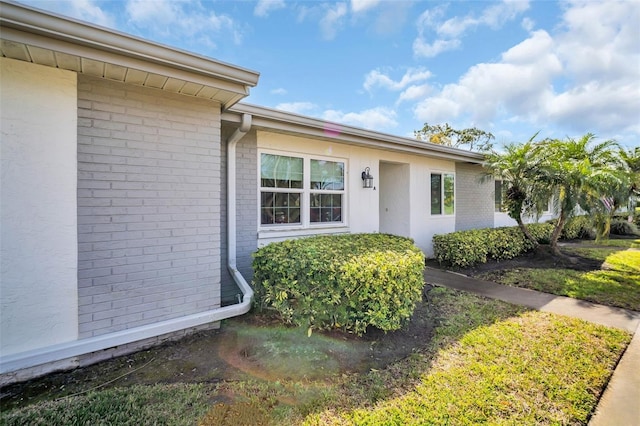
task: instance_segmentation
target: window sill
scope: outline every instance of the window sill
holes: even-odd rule
[[[267,229],[263,228],[258,231],[258,240],[265,239],[283,239],[295,237],[309,236],[322,234],[350,233],[350,228],[344,224],[339,224],[337,225],[313,225],[309,227],[288,227],[284,229],[273,228]]]

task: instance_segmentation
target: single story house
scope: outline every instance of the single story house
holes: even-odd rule
[[[331,233],[382,232],[411,237],[427,255],[432,254],[432,235],[494,225],[500,214],[495,212],[494,182],[480,183],[482,156],[471,152],[329,122],[240,102],[259,81],[257,72],[14,3],[0,3],[0,102],[1,156],[0,264],[0,384],[13,382],[131,352],[199,329],[216,327],[222,319],[246,313],[251,307],[251,253],[264,244],[288,238]]]

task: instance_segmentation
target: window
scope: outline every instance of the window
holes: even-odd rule
[[[303,162],[300,158],[261,154],[261,224],[300,223],[301,198],[303,190]]]
[[[310,222],[342,222],[342,194],[344,190],[344,163],[338,162],[310,159],[311,178],[310,187]]]
[[[261,225],[295,224],[304,226],[322,223],[343,223],[344,181],[344,162],[312,158],[284,156],[266,153],[262,153],[260,159],[260,221]]]
[[[506,187],[501,180],[495,180],[495,190],[494,194],[495,200],[495,212],[505,212],[506,208],[504,204],[504,200],[506,199]]]
[[[453,215],[455,210],[454,211],[455,196],[454,192],[455,182],[453,174],[447,174],[431,173],[431,215]]]

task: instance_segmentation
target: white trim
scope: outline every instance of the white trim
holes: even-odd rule
[[[258,232],[258,237],[259,243],[263,240],[273,241],[274,240],[279,240],[325,234],[335,234],[350,233],[350,227],[342,225],[344,226],[326,227],[300,228],[290,229],[263,229]]]

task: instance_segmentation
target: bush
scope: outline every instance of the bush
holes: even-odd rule
[[[549,223],[534,223],[532,224],[528,224],[527,227],[531,235],[536,239],[539,244],[550,244],[551,238],[553,231],[553,225]],[[532,244],[527,240],[525,244],[527,251],[534,248]]]
[[[635,223],[631,223],[626,220],[622,219],[616,219],[611,220],[610,231],[611,234],[622,235],[640,235],[637,227]]]
[[[421,298],[424,285],[423,271],[424,265],[424,255],[410,239],[384,234],[350,234],[331,236],[319,236],[273,243],[259,249],[254,255],[253,267],[254,271],[255,304],[260,308],[273,308],[284,322],[316,329],[340,328],[362,335],[370,325],[385,331],[399,329],[411,316],[416,304]]]
[[[500,260],[511,259],[531,250],[534,246],[524,235],[518,226],[513,227],[495,228],[487,228],[475,230],[460,231],[442,235],[433,236],[434,257],[440,263],[446,263],[455,267],[466,267],[486,262],[487,259]],[[540,244],[548,243],[554,227],[548,223],[542,224],[531,224],[527,226],[532,235]]]
[[[487,247],[487,254],[489,258],[496,260],[505,260],[514,258],[529,250],[528,249],[529,243],[519,227],[502,227],[504,228],[487,229],[487,238],[489,243]]]
[[[561,238],[569,240],[576,239],[581,239],[593,235],[594,231],[594,225],[593,221],[590,217],[586,215],[572,217],[567,220],[561,234]]]
[[[484,230],[470,230],[468,231],[462,231],[441,235],[436,235],[432,238],[435,259],[440,263],[447,263],[453,266],[460,267],[465,267],[480,263],[484,263],[487,261],[488,249],[488,244]]]

